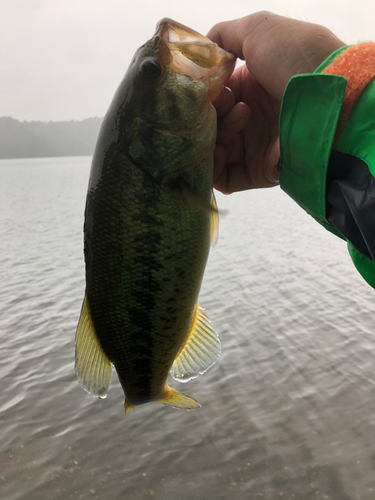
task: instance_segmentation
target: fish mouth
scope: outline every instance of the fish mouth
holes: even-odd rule
[[[206,85],[208,89],[208,100],[213,101],[220,93],[222,86],[231,74],[234,68],[236,59],[235,55],[226,51],[210,40],[206,37],[191,29],[179,23],[168,18],[165,18],[158,22],[156,28],[155,37],[160,37],[162,44],[168,48],[168,51],[160,50],[160,56],[164,65],[169,65],[171,70],[178,76],[182,76],[191,80],[200,81]]]

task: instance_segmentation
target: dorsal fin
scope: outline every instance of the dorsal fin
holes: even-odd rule
[[[76,342],[75,369],[78,380],[81,386],[86,392],[102,399],[106,398],[112,377],[112,363],[104,352],[97,338],[87,298],[85,294],[76,334]]]
[[[206,372],[216,361],[219,357],[221,352],[221,344],[216,332],[212,326],[209,319],[203,312],[203,309],[197,304],[193,324],[188,338],[185,344],[176,358],[172,366],[171,374],[174,379],[182,382],[186,382]]]

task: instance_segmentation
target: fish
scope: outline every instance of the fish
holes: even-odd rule
[[[207,371],[217,360],[222,350],[218,335],[197,301],[211,244],[215,245],[218,235],[218,211],[213,192],[213,163],[217,118],[212,102],[220,93],[223,85],[233,71],[236,58],[199,33],[175,21],[165,18],[158,22],[154,36],[137,50],[104,118],[93,155],[85,208],[84,245],[86,289],[76,333],[75,371],[81,388],[96,397],[106,398],[114,367],[124,392],[126,414],[137,406],[153,401],[176,408],[191,410],[202,407],[195,399],[170,387],[167,380],[170,373],[175,380],[186,382]]]

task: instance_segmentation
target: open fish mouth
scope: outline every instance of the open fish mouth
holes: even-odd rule
[[[208,98],[211,102],[218,96],[223,85],[233,71],[236,59],[235,55],[226,51],[203,35],[179,23],[168,18],[165,18],[158,22],[154,37],[160,37],[164,42],[168,48],[168,56],[165,51],[161,51],[160,56],[164,64],[168,64],[173,72],[177,75],[181,75],[193,80],[199,80],[206,84],[208,88]],[[164,60],[168,57],[168,61]]]

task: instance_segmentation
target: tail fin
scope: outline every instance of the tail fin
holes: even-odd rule
[[[125,397],[125,401],[124,405],[125,409],[125,414],[127,414],[135,408],[136,406],[129,403],[126,399]]]
[[[174,407],[174,408],[190,410],[201,408],[201,406],[199,402],[192,398],[169,387],[168,387],[165,395],[161,398],[157,400],[157,402]]]
[[[166,392],[164,396],[156,400],[156,402],[170,406],[178,409],[182,409],[191,410],[201,408],[201,406],[199,402],[192,398],[169,387],[168,386]],[[125,398],[125,402],[124,406],[126,415],[137,406],[131,404]]]

